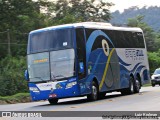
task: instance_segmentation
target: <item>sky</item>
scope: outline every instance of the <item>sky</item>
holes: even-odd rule
[[[146,6],[160,6],[160,0],[106,0],[107,2],[111,2],[115,4],[116,5],[112,6],[110,10],[113,12],[117,10],[120,10],[118,11],[123,12],[123,10],[128,8],[132,6],[137,6],[141,8],[141,7]]]

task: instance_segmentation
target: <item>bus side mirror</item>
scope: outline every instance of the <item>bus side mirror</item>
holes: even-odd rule
[[[29,81],[29,75],[28,70],[25,70],[24,76],[26,81]]]
[[[79,71],[80,73],[84,73],[84,66],[83,62],[80,62],[79,65]]]

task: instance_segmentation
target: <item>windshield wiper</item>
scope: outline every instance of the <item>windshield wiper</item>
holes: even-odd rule
[[[58,77],[62,77],[62,78],[66,76],[60,75],[52,75],[52,78],[55,79]]]
[[[46,82],[47,81],[43,79],[40,77],[33,77],[39,79],[42,81]]]
[[[60,77],[65,77],[62,75],[59,75],[55,76],[55,78]]]
[[[55,80],[67,78],[65,76],[61,75],[52,75],[52,80]]]

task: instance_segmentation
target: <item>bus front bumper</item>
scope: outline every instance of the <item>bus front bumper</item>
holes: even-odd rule
[[[67,81],[63,82],[57,82],[47,83],[43,83],[39,84],[29,83],[30,94],[33,101],[43,100],[50,99],[56,99],[65,98],[69,97],[80,96],[80,90],[78,85],[77,82],[70,82]]]

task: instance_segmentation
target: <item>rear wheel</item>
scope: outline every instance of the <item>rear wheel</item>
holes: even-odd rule
[[[91,94],[87,95],[87,99],[90,101],[94,101],[98,99],[98,87],[96,83],[95,82],[94,80],[92,83],[91,90],[92,88]]]
[[[129,94],[133,94],[134,92],[134,86],[135,88],[134,84],[134,80],[133,77],[130,77],[130,85],[129,90]]]
[[[58,99],[48,99],[49,103],[53,105],[53,104],[57,104],[58,103]]]
[[[139,80],[136,79],[135,81],[134,88],[134,93],[139,93],[141,85],[140,84]]]
[[[133,94],[134,92],[134,80],[132,76],[130,76],[129,85],[129,87],[125,89],[121,90],[121,94],[124,95]]]

